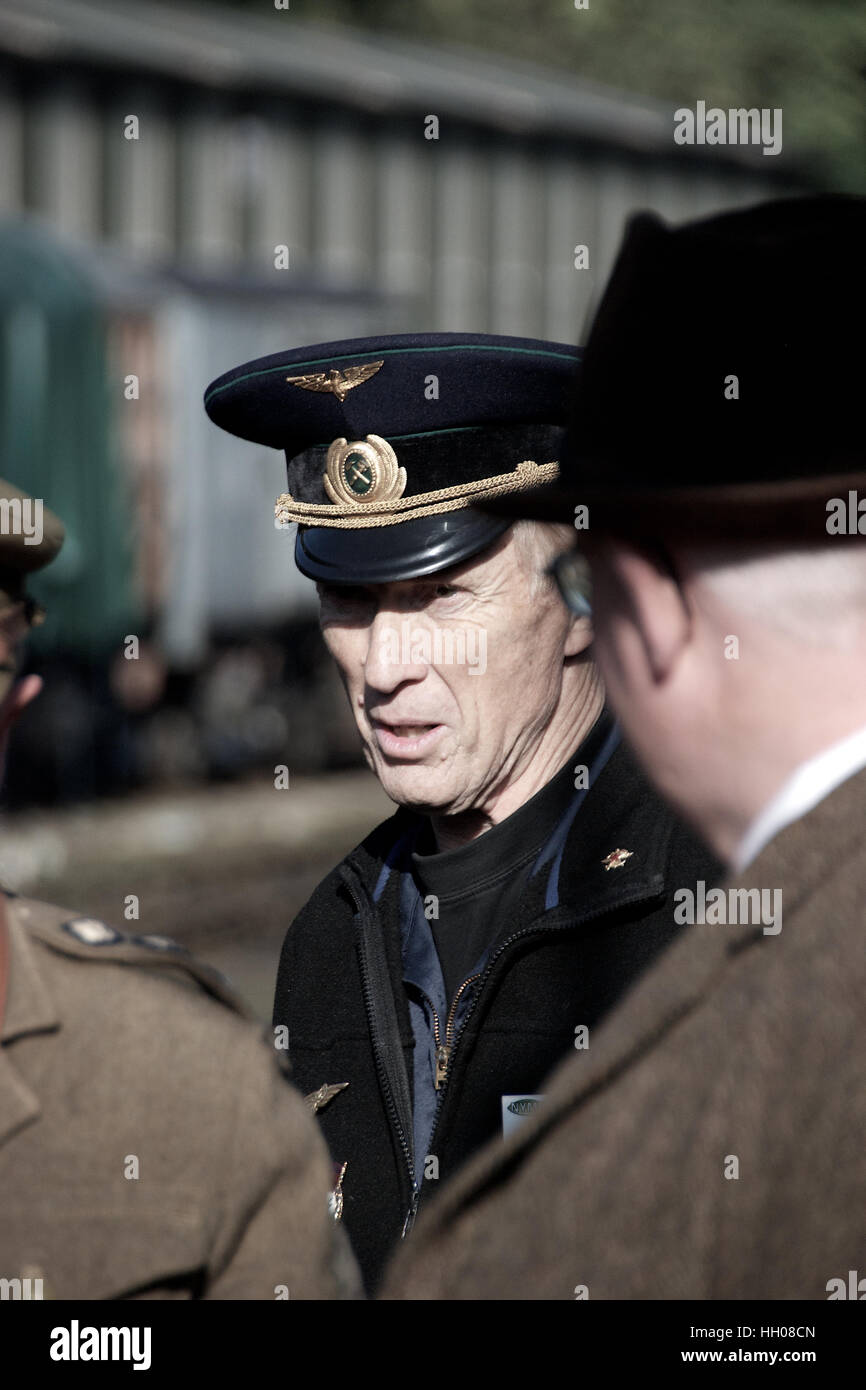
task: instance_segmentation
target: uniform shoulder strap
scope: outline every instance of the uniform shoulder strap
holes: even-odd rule
[[[134,967],[140,966],[180,973],[195,982],[215,999],[247,1018],[255,1018],[253,1012],[223,974],[215,968],[197,959],[186,948],[167,937],[154,934],[128,935],[99,919],[76,915],[53,905],[16,897],[8,904],[14,920],[45,945],[59,954],[76,959]]]

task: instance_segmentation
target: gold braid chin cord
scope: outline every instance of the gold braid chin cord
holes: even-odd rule
[[[275,502],[275,524],[280,528],[295,522],[310,525],[320,524],[335,528],[368,528],[395,524],[404,520],[456,510],[493,496],[532,489],[554,480],[559,474],[558,460],[539,465],[533,460],[523,460],[509,473],[398,499],[381,505],[387,510],[377,510],[378,504],[316,504],[297,501],[288,493],[281,494]]]

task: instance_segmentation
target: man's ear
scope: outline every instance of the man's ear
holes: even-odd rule
[[[605,562],[614,580],[623,607],[642,645],[654,683],[662,683],[669,677],[690,639],[692,624],[687,602],[672,567],[663,553],[650,548],[644,548],[621,539],[611,539],[606,546]]]
[[[570,623],[566,638],[565,655],[568,658],[577,656],[588,650],[594,639],[594,631],[591,617],[571,615]]]

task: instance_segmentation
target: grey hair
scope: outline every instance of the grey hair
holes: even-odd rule
[[[573,546],[575,532],[569,523],[548,522],[531,519],[520,519],[513,525],[512,534],[523,564],[530,574],[530,596],[534,598],[543,591],[552,587],[554,581],[548,572],[550,564],[557,555]]]
[[[862,651],[866,620],[866,543],[832,541],[800,550],[787,549],[780,545],[763,550],[747,545],[710,546],[690,557],[705,587],[732,613],[740,612],[760,625],[803,646],[844,648],[853,652]]]

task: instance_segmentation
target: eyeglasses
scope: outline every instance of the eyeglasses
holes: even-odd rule
[[[24,605],[23,614],[28,627],[35,627],[43,625],[46,619],[46,610],[43,605],[27,595],[23,601]]]
[[[17,642],[22,640],[31,628],[42,625],[45,621],[46,613],[42,605],[28,595],[16,601],[0,613],[0,634],[6,641]]]
[[[573,614],[582,617],[592,617],[592,609],[590,601],[591,589],[591,581],[589,567],[585,558],[575,547],[558,555],[549,566],[547,573],[553,577],[564,603]]]

